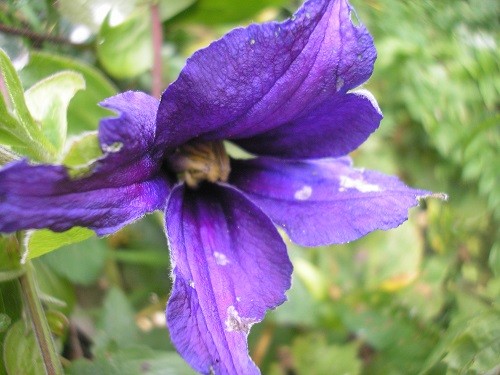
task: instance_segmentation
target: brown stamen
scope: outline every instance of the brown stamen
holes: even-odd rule
[[[213,183],[219,181],[226,182],[230,172],[230,165],[228,157],[223,144],[220,140],[211,142],[191,142],[178,148],[175,153],[170,156],[167,161],[169,168],[177,174],[180,180],[184,181],[190,188],[197,188],[202,181],[208,181]]]

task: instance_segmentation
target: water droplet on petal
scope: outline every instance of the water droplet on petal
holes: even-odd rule
[[[342,192],[347,190],[345,189],[355,189],[363,193],[372,192],[377,192],[381,191],[380,187],[377,185],[369,183],[361,179],[356,179],[346,176],[340,176],[340,186],[339,191]]]
[[[215,251],[213,254],[215,258],[216,263],[219,265],[224,266],[231,262],[228,259],[225,254]]]
[[[312,194],[312,187],[307,185],[304,185],[301,189],[297,190],[294,195],[294,198],[298,200],[306,200],[310,198]]]

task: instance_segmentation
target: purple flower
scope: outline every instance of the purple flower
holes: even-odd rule
[[[99,138],[105,156],[98,161],[89,175],[78,179],[70,177],[64,166],[32,165],[25,161],[12,162],[0,171],[0,231],[8,232],[31,228],[48,228],[61,232],[75,226],[90,227],[99,235],[107,235],[153,210],[165,210],[166,230],[173,266],[173,290],[167,308],[167,318],[172,340],[180,353],[191,366],[201,373],[232,374],[255,374],[260,372],[248,355],[247,336],[252,325],[262,320],[266,311],[284,302],[286,290],[290,287],[292,267],[283,242],[274,225],[280,226],[298,245],[313,246],[348,242],[377,229],[392,229],[407,219],[407,210],[430,192],[409,188],[394,177],[353,168],[347,154],[355,149],[378,127],[382,115],[373,97],[367,91],[354,89],[370,77],[376,56],[372,38],[365,28],[351,23],[351,8],[346,0],[309,0],[290,20],[236,29],[191,57],[177,80],[166,89],[160,101],[140,92],[127,92],[105,100],[101,105],[115,111],[119,116],[101,120]],[[229,140],[257,157],[235,161],[227,156],[222,140]]]

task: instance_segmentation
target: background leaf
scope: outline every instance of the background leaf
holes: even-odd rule
[[[85,82],[83,78],[80,74],[69,71],[65,71],[50,76],[38,82],[25,93],[26,102],[33,118],[40,124],[42,131],[55,148],[60,155],[65,144],[67,132],[67,109],[70,101],[77,91],[85,88]]]
[[[36,82],[53,74],[62,70],[69,70],[77,72],[83,76],[86,84],[85,90],[78,91],[69,105],[67,117],[68,121],[68,133],[71,135],[79,134],[83,131],[97,129],[98,124],[100,119],[105,116],[109,116],[110,112],[98,106],[98,103],[108,97],[115,95],[117,92],[116,88],[110,80],[101,72],[94,67],[76,59],[60,56],[45,52],[35,52],[33,50],[30,54],[30,61],[19,74],[26,88],[32,85]]]

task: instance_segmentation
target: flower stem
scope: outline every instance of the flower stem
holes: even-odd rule
[[[49,375],[63,375],[63,372],[59,356],[56,350],[50,329],[42,306],[40,301],[32,264],[29,261],[25,266],[25,273],[19,277],[19,280],[23,296],[33,328],[38,346],[40,350],[46,372]]]
[[[49,42],[54,44],[71,46],[80,49],[84,49],[92,47],[87,43],[75,43],[70,40],[63,37],[47,34],[41,34],[26,28],[20,28],[14,27],[0,23],[0,32],[7,34],[15,35],[27,38],[37,45],[39,45],[44,42]]]
[[[162,26],[160,18],[159,5],[157,1],[153,1],[150,7],[151,14],[152,30],[153,57],[152,80],[152,86],[151,93],[153,97],[159,98],[161,94],[163,86],[162,79],[162,60],[161,51],[163,42],[162,31]]]

